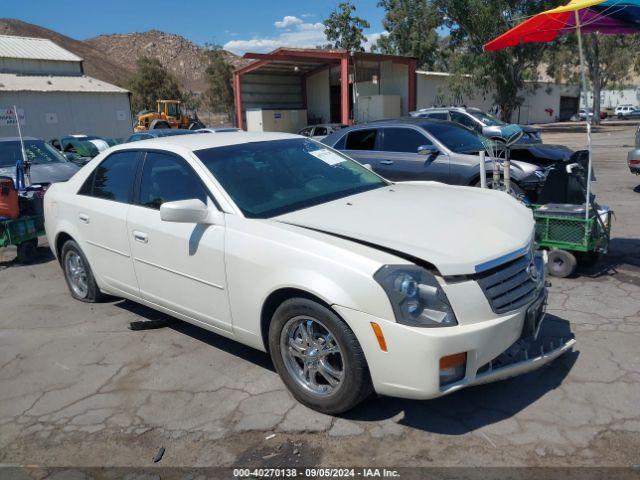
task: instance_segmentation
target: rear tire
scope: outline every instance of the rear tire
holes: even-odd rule
[[[556,277],[565,278],[571,275],[575,272],[577,264],[575,256],[571,253],[565,250],[557,249],[553,249],[548,252],[548,261],[547,265],[549,274]]]
[[[90,303],[97,303],[103,301],[107,298],[99,289],[96,283],[89,264],[86,258],[77,243],[72,240],[67,240],[62,247],[60,259],[63,270],[68,287],[73,298],[80,301]]]
[[[151,130],[158,129],[166,129],[171,128],[171,127],[169,123],[163,120],[154,120],[151,124],[149,129]]]
[[[303,298],[293,298],[282,303],[274,313],[269,329],[269,350],[276,369],[288,389],[297,400],[310,408],[326,414],[338,414],[350,410],[368,396],[373,390],[367,364],[361,347],[353,331],[331,310],[311,300]]]

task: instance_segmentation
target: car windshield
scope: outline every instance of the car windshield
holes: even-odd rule
[[[34,164],[66,163],[68,161],[54,147],[41,140],[25,140],[24,142],[27,158]],[[0,168],[14,167],[18,160],[22,158],[20,140],[11,141],[4,141],[0,142]]]
[[[386,181],[351,159],[311,140],[302,138],[248,143],[200,150],[195,153],[231,197],[246,217],[255,218],[268,218],[389,185]]]
[[[471,110],[467,112],[477,119],[486,126],[502,126],[507,124],[494,116],[485,112],[481,111]]]
[[[476,153],[486,149],[486,143],[490,141],[482,136],[465,128],[446,122],[423,125],[422,127],[450,150],[455,153]]]

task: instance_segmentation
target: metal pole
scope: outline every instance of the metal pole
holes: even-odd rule
[[[485,155],[485,151],[480,151],[480,184],[483,189],[487,188],[486,179],[486,170]]]
[[[589,117],[588,107],[586,72],[586,67],[584,57],[581,33],[580,21],[577,9],[575,12],[575,16],[579,49],[579,54],[581,71],[582,89],[585,108],[586,124],[587,128],[588,156],[588,165],[585,208],[585,220],[589,220],[590,193],[591,185],[592,157],[591,123],[593,119]]]
[[[18,116],[17,109],[16,105],[13,105],[13,110],[16,121],[19,137],[21,147],[21,151],[23,160],[23,168],[26,174],[28,185],[24,186],[31,186],[30,169],[30,162],[27,157],[26,150],[24,144],[23,137],[21,132],[20,121]]]
[[[509,195],[511,190],[510,167],[510,147],[505,144],[505,160],[503,170],[504,168],[504,178],[505,190]]]

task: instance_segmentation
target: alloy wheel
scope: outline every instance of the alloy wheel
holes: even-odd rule
[[[88,282],[86,268],[82,258],[76,251],[71,251],[66,255],[65,262],[65,271],[67,279],[71,288],[76,295],[81,298],[85,298],[88,294]]]
[[[344,361],[342,351],[334,336],[323,323],[315,319],[304,316],[298,316],[289,320],[281,331],[280,342],[280,348],[282,357],[287,370],[290,375],[300,387],[313,394],[324,397],[332,394],[340,387],[344,376]]]

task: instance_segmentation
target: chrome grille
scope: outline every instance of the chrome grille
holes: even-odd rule
[[[535,300],[539,291],[539,287],[543,284],[544,278],[542,261],[534,261],[538,274],[536,279],[529,272],[529,267],[533,262],[533,255],[529,253],[521,257],[476,275],[476,280],[485,294],[494,312],[499,314],[515,310]]]

